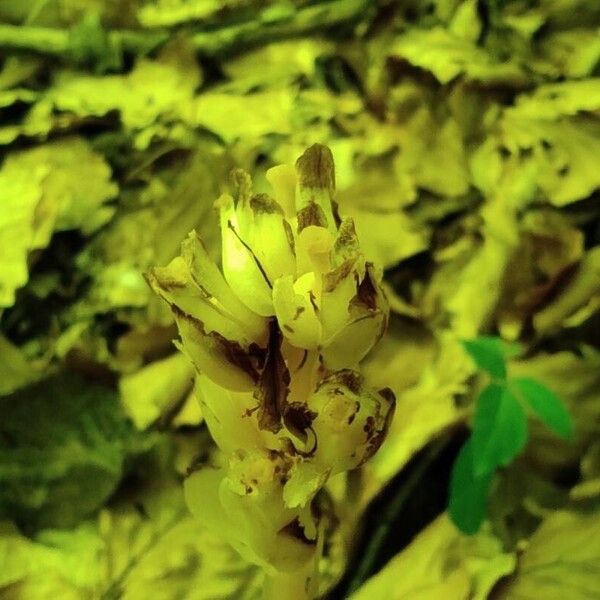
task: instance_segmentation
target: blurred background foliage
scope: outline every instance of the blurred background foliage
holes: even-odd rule
[[[364,369],[376,387],[391,386],[399,400],[389,438],[371,464],[330,484],[329,498],[341,518],[329,535],[323,563],[323,591],[331,598],[449,598],[600,598],[600,258],[600,2],[586,0],[2,0],[0,10],[0,599],[200,599],[260,597],[260,574],[193,521],[182,503],[181,480],[190,464],[214,454],[192,393],[192,369],[170,343],[176,332],[170,316],[145,284],[141,272],[171,260],[187,232],[196,227],[216,259],[220,251],[213,202],[228,186],[232,167],[250,170],[258,191],[268,190],[264,172],[276,163],[293,162],[306,146],[321,141],[335,154],[339,211],[353,216],[366,254],[386,267],[386,285],[394,315],[389,332]],[[485,528],[472,539],[459,535],[444,514],[448,474],[459,444],[464,440],[481,380],[458,340],[486,332],[524,345],[525,352],[510,362],[511,374],[537,378],[562,396],[574,417],[575,442],[561,441],[533,422],[526,453],[497,479]]]

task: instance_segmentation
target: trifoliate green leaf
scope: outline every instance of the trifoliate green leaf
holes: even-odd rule
[[[573,437],[573,424],[570,416],[564,404],[558,396],[551,390],[541,383],[534,379],[530,378],[518,378],[511,381],[511,383],[527,402],[536,415],[553,431],[562,437],[569,439]]]
[[[526,414],[519,401],[508,388],[503,385],[492,383],[483,390],[478,399],[473,424],[473,447],[475,476],[481,476],[492,472],[499,466],[505,466],[512,461],[525,445],[528,436]]]
[[[528,455],[534,457],[536,462],[557,471],[567,468],[579,459],[578,446],[591,443],[597,439],[596,423],[600,417],[600,355],[598,351],[588,346],[580,346],[578,352],[563,351],[554,353],[539,353],[529,359],[511,362],[510,369],[512,377],[530,377],[542,382],[561,398],[572,416],[577,434],[578,445],[558,437],[544,425],[536,420],[531,421],[530,426],[532,439],[527,450]]]
[[[503,346],[500,338],[481,336],[471,340],[463,340],[462,345],[475,362],[478,368],[482,369],[495,379],[505,380],[507,374]]]
[[[475,450],[472,436],[463,446],[453,466],[450,485],[449,516],[457,527],[465,534],[472,535],[478,531],[486,515],[488,498],[493,478],[493,472],[487,472],[480,476],[475,475]]]

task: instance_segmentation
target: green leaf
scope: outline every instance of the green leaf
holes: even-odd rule
[[[70,374],[46,379],[0,399],[0,519],[6,518],[27,524],[28,528],[47,527],[71,527],[101,506],[113,492],[122,478],[125,459],[130,452],[144,449],[133,446],[142,439],[137,435],[121,410],[116,392],[110,388],[87,381]]]
[[[68,137],[39,146],[9,154],[0,168],[0,253],[2,257],[2,266],[0,270],[0,307],[9,307],[15,302],[15,291],[27,283],[29,276],[30,255],[34,251],[44,249],[50,242],[53,232],[80,229],[85,235],[90,234],[104,225],[112,218],[115,208],[108,203],[119,192],[116,184],[110,180],[112,171],[102,156],[94,152],[86,141],[79,137]]]
[[[517,562],[516,553],[504,551],[503,543],[485,527],[475,537],[466,537],[459,532],[445,515],[441,515],[420,532],[407,547],[394,557],[351,596],[349,600],[369,600],[385,598],[419,600],[436,600],[440,598],[459,600],[482,600],[487,598],[500,580],[514,572]]]
[[[391,48],[391,54],[395,57],[401,58],[415,66],[429,71],[440,83],[447,84],[462,74],[468,80],[489,83],[519,83],[523,81],[524,75],[520,67],[514,59],[500,61],[473,42],[458,37],[440,26],[429,29],[412,28],[398,38]]]
[[[552,119],[534,118],[531,113],[539,110],[549,114],[554,110],[562,110],[567,113],[576,110],[575,100],[564,97],[555,89],[547,93],[558,95],[563,107],[552,108],[546,101],[538,107],[537,101],[521,103],[519,98],[516,106],[506,110],[501,123],[500,144],[515,158],[522,156],[525,149],[531,151],[531,158],[521,159],[524,168],[527,163],[535,165],[535,177],[538,188],[553,206],[561,207],[587,197],[600,186],[600,172],[594,159],[600,151],[600,124],[595,120],[577,116]],[[581,101],[582,110],[587,110],[587,103]]]
[[[148,473],[137,473],[136,485],[101,510],[96,518],[85,521],[73,529],[45,529],[30,538],[24,536],[13,523],[0,521],[0,598],[26,598],[30,600],[57,598],[62,600],[105,599],[137,600],[143,598],[166,600],[185,598],[192,600],[224,600],[228,599],[255,600],[261,597],[263,577],[260,568],[246,562],[226,543],[207,531],[202,522],[193,518],[184,505],[181,483],[170,471],[164,472],[158,461],[145,464]]]
[[[510,579],[497,596],[498,600],[541,600],[587,600],[600,597],[600,578],[597,573],[600,562],[600,518],[597,511],[589,514],[579,514],[574,512],[556,511],[546,518],[530,539],[520,559],[515,578]]]
[[[554,432],[563,438],[572,439],[574,433],[572,420],[569,413],[561,399],[551,390],[536,380],[531,378],[518,378],[512,382],[537,416],[543,422]]]
[[[471,535],[477,532],[485,517],[487,506],[487,500],[493,477],[493,473],[487,473],[481,476],[474,476],[474,450],[473,437],[471,437],[462,448],[454,464],[451,476],[450,488],[449,513],[450,517],[456,526],[465,534]]]
[[[489,336],[482,336],[475,339],[461,341],[464,347],[479,368],[487,372],[494,378],[501,379],[505,379],[507,374],[503,346],[501,340],[497,338]]]
[[[107,71],[116,71],[122,68],[122,51],[118,43],[103,29],[102,24],[97,14],[89,13],[83,17],[82,21],[71,29],[69,33],[69,49],[74,60],[80,65],[94,67],[97,73],[103,73]]]
[[[506,387],[496,384],[490,384],[481,393],[478,400],[473,426],[474,471],[477,476],[492,472],[499,466],[505,466],[512,461],[525,445],[528,435],[526,414],[518,399]]]

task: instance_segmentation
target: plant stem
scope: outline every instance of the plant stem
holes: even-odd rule
[[[299,9],[289,17],[271,22],[262,19],[259,15],[251,20],[210,31],[196,33],[193,37],[194,45],[200,52],[209,56],[219,56],[231,53],[235,50],[268,42],[306,34],[356,20],[365,16],[370,4],[370,0],[331,0]]]
[[[29,51],[41,54],[47,54],[57,56],[67,54],[69,47],[69,37],[67,31],[49,28],[24,26],[0,25],[0,48],[6,50]]]
[[[316,571],[313,561],[310,561],[305,569],[287,573],[282,572],[272,575],[266,574],[266,577],[263,596],[264,600],[312,600],[316,595],[316,583],[315,579]]]
[[[208,56],[220,56],[255,45],[279,39],[302,35],[357,20],[365,15],[370,5],[370,0],[329,0],[300,8],[280,18],[269,18],[266,9],[253,15],[249,20],[233,23],[213,24],[203,30],[201,25],[192,30],[191,38],[198,52]],[[52,28],[8,25],[0,25],[0,50],[8,51],[32,52],[39,54],[59,57],[72,61],[69,30]],[[172,32],[167,29],[141,29],[139,30],[112,30],[108,32],[110,41],[127,52],[138,55],[146,54],[161,45],[168,40]]]

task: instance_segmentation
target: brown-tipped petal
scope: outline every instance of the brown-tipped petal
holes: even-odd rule
[[[186,354],[200,373],[204,373],[220,385],[228,389],[236,391],[251,391],[258,381],[259,375],[255,358],[238,343],[227,339],[216,332],[207,333],[202,322],[182,312],[177,307],[172,307],[182,342],[179,346],[180,350]]]
[[[206,289],[197,285],[193,280],[189,270],[182,257],[177,257],[166,267],[153,269],[146,275],[146,279],[154,291],[171,306],[201,322],[206,333],[214,332],[228,339],[235,340],[242,345],[247,346],[252,343],[265,344],[265,336],[260,329],[260,318],[246,309],[249,315],[254,315],[243,321],[227,311]]]
[[[360,362],[380,339],[383,335],[387,326],[389,314],[389,308],[387,300],[379,284],[380,276],[371,264],[367,263],[364,276],[356,288],[356,294],[350,302],[347,323],[332,337],[326,340],[322,352],[323,358],[327,367],[333,370],[344,368],[356,368]]]

